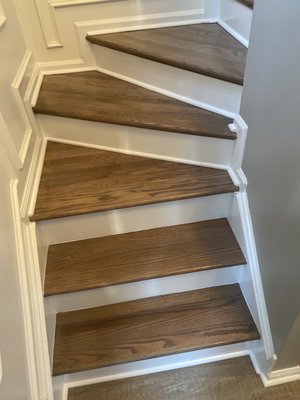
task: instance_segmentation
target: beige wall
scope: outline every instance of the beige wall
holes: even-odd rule
[[[276,353],[279,355],[300,310],[300,176],[300,129],[299,125],[300,107],[300,57],[299,53],[300,45],[299,24],[300,2],[292,0],[281,1],[277,0],[256,0],[256,5],[254,10],[252,30],[241,110],[242,115],[249,127],[249,133],[243,167],[248,179],[248,193],[264,289]],[[291,367],[295,358],[292,352],[299,351],[299,347],[288,349],[292,357],[285,356],[285,362],[280,364],[281,368]],[[300,353],[296,358],[300,360]]]
[[[1,2],[6,19],[5,23],[0,27],[0,115],[1,119],[0,128],[0,346],[2,369],[2,380],[0,386],[0,398],[4,400],[31,400],[30,392],[25,340],[25,334],[18,268],[10,191],[10,184],[13,179],[19,179],[23,176],[26,169],[25,165],[29,161],[24,159],[23,173],[17,166],[22,154],[22,148],[29,123],[26,117],[20,109],[20,100],[17,96],[17,90],[11,87],[28,48],[19,24],[13,2],[9,0],[2,0]]]

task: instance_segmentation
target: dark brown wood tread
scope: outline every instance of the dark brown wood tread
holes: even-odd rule
[[[253,8],[254,6],[254,0],[236,0],[239,2],[245,5],[250,8]]]
[[[212,195],[237,191],[238,187],[234,185],[227,171],[141,157],[71,145],[61,143],[49,142],[47,146],[34,214],[30,221],[36,221],[129,207]]]
[[[46,296],[84,290],[143,280],[230,266],[245,264],[246,260],[238,244],[226,218],[173,226],[91,239],[53,245],[49,247],[44,292]]]
[[[245,63],[247,50],[243,45],[227,32],[217,23],[199,24],[153,29],[106,34],[88,36],[87,40],[92,43],[117,50],[176,67],[242,85],[245,67]]]
[[[156,357],[240,342],[258,339],[260,336],[245,302],[239,286],[236,284],[156,297],[76,311],[61,313],[57,315],[53,365],[53,374],[57,375],[70,373]]]
[[[95,71],[54,75],[44,76],[37,103],[33,110],[38,113],[120,125],[174,132],[185,134],[231,139],[236,139],[236,135],[229,131],[228,125],[233,121],[228,118],[168,97],[102,73]]]

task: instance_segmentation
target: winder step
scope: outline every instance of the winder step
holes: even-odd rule
[[[206,348],[259,339],[259,333],[248,309],[238,284],[161,296],[58,314],[54,348],[53,375],[65,374],[151,358]]]
[[[87,36],[87,40],[92,43],[169,65],[230,82],[242,85],[244,73],[247,50],[243,45],[227,32],[217,23],[199,24],[124,32]]]
[[[96,71],[51,75],[44,76],[37,103],[33,110],[37,113],[93,121],[121,125],[194,135],[231,139],[236,139],[236,135],[229,130],[228,125],[233,121],[228,118],[152,91]]]
[[[31,221],[36,221],[130,207],[218,194],[234,192],[239,189],[232,181],[227,171],[161,160],[142,157],[54,142],[48,142],[37,198],[36,206]]]
[[[173,226],[72,242],[53,245],[49,247],[45,283],[45,296],[54,295],[120,284],[205,270],[245,264],[246,260],[238,244],[226,218]]]

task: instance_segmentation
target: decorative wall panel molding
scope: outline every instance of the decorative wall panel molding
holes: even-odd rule
[[[47,48],[52,48],[63,47],[61,43],[57,26],[55,16],[54,9],[50,3],[46,0],[34,0],[38,14],[39,19],[43,34],[44,38]]]
[[[55,8],[71,6],[78,5],[90,4],[97,3],[113,1],[114,0],[48,0],[48,2],[51,6]]]

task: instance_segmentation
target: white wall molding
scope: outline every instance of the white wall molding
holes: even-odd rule
[[[61,41],[59,34],[55,16],[54,9],[51,5],[47,0],[34,0],[36,7],[45,42],[48,49],[60,47],[63,47]]]
[[[30,61],[32,57],[32,50],[29,48],[27,48],[25,53],[18,70],[12,83],[12,88],[17,89],[17,91],[20,87],[26,73],[26,71],[29,65]]]
[[[72,6],[81,5],[91,4],[115,1],[124,1],[122,0],[48,0],[48,2],[52,7],[56,8]]]
[[[22,197],[20,209],[21,217],[24,218],[33,214],[34,209],[38,190],[39,182],[42,170],[44,155],[45,154],[47,141],[39,137],[37,137],[32,157],[32,159]]]
[[[22,97],[20,90],[23,81],[26,75],[32,56],[32,51],[28,48],[26,51],[18,70],[13,81],[11,86],[13,90],[14,96],[25,125],[25,131],[23,136],[23,140],[19,152],[19,158],[21,162],[19,169],[23,167],[28,152],[29,146],[33,131],[32,125],[27,112],[26,107],[26,101]]]
[[[53,400],[51,376],[47,346],[45,341],[46,339],[45,316],[44,318],[42,290],[40,281],[38,261],[36,251],[36,242],[31,225],[21,221],[17,190],[18,180],[11,181],[11,195],[16,245],[20,284],[24,321],[26,347],[31,396],[32,399],[45,400]]]

